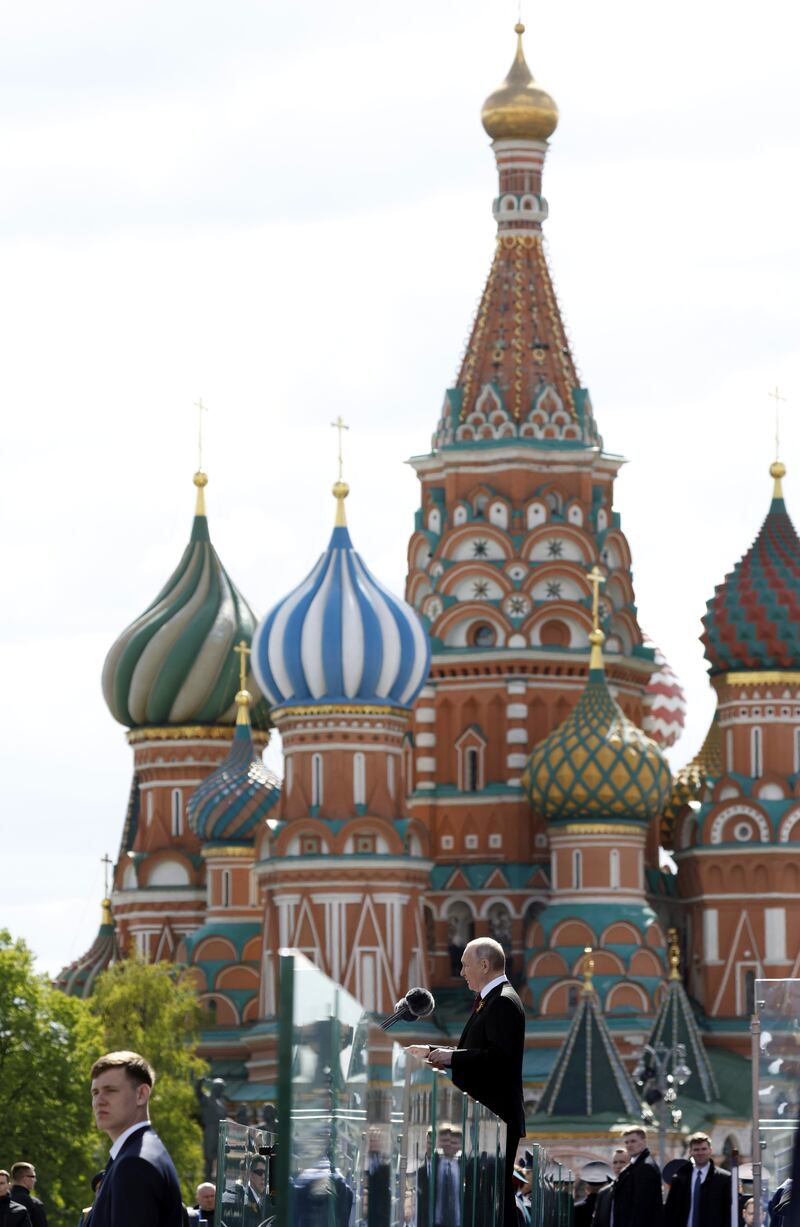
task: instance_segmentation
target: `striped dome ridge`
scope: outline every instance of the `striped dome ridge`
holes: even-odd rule
[[[658,746],[627,718],[610,692],[602,668],[590,671],[587,685],[573,712],[543,741],[533,750],[524,773],[523,783],[536,813],[549,820],[622,819],[646,822],[660,813],[670,796],[671,780],[668,766]]]
[[[175,571],[147,609],[121,633],[106,657],[102,679],[104,697],[113,717],[128,728],[176,724],[233,724],[237,712],[234,701],[238,688],[238,669],[231,649],[238,640],[250,643],[258,619],[229,576],[212,545],[202,500],[198,497],[198,512],[194,518],[190,540]],[[268,707],[258,691],[251,717],[256,728],[269,727]]]
[[[280,792],[280,780],[266,768],[254,747],[249,723],[237,723],[230,752],[223,761],[196,789],[188,802],[187,811],[189,824],[200,839],[207,843],[251,844],[268,813],[277,802]]]
[[[329,545],[308,576],[263,619],[253,639],[253,667],[262,689],[273,705],[301,704],[360,703],[409,707],[425,682],[430,664],[430,642],[415,611],[376,580],[354,548],[347,528],[340,523],[334,528]]]
[[[711,675],[732,671],[793,670],[800,668],[800,542],[778,487],[762,526],[752,546],[716,589],[703,618],[704,631],[701,639]]]

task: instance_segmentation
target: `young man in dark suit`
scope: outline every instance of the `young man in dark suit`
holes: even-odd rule
[[[150,1124],[148,1104],[155,1079],[154,1071],[147,1061],[136,1053],[124,1051],[107,1054],[96,1061],[91,1070],[91,1091],[94,1114],[98,1128],[108,1134],[112,1144],[102,1183],[92,1210],[90,1227],[183,1227],[183,1211],[177,1174],[169,1154]]]
[[[695,1133],[689,1139],[691,1163],[676,1175],[667,1198],[665,1213],[665,1227],[728,1227],[731,1222],[732,1183],[730,1173],[716,1167],[713,1163],[711,1141],[705,1133]]]
[[[516,1220],[516,1204],[513,1186],[513,1168],[519,1139],[525,1136],[525,1118],[522,1087],[522,1068],[525,1034],[525,1014],[521,1001],[505,976],[505,954],[502,946],[491,938],[479,938],[468,943],[462,955],[461,974],[468,986],[477,995],[456,1049],[413,1046],[408,1050],[438,1068],[451,1068],[453,1084],[487,1107],[507,1124],[507,1140],[504,1200],[506,1227],[514,1227]]]
[[[622,1138],[628,1155],[628,1164],[620,1173],[615,1183],[612,1199],[614,1227],[662,1227],[663,1217],[662,1186],[660,1169],[648,1150],[645,1130],[638,1126],[627,1129]]]

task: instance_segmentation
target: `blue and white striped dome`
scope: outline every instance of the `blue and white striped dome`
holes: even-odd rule
[[[328,547],[306,579],[272,609],[256,629],[252,644],[252,664],[258,683],[273,705],[362,704],[409,707],[426,681],[430,662],[430,642],[415,611],[407,603],[391,594],[372,575],[354,549],[345,522],[340,494],[337,521]]]

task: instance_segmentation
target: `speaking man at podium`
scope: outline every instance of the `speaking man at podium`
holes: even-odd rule
[[[522,1088],[522,1069],[525,1029],[525,1014],[521,1001],[505,976],[505,954],[502,946],[491,938],[479,938],[470,942],[464,950],[461,962],[461,975],[475,995],[472,1011],[462,1032],[457,1048],[434,1048],[424,1045],[411,1046],[408,1051],[438,1068],[450,1068],[454,1084],[500,1117],[507,1124],[507,1142],[504,1201],[506,1227],[515,1227],[516,1207],[513,1186],[513,1166],[519,1139],[525,1135],[525,1119]]]

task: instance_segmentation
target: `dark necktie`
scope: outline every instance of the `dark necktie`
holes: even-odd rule
[[[442,1221],[443,1227],[453,1227],[454,1223],[454,1201],[451,1163],[446,1159],[443,1163],[442,1212]]]
[[[702,1181],[699,1169],[694,1172],[694,1183],[692,1193],[690,1219],[689,1221],[690,1227],[700,1227],[700,1193]]]
[[[479,1008],[482,1003],[483,998],[480,993],[476,994],[472,1005],[471,1014],[474,1014]]]

